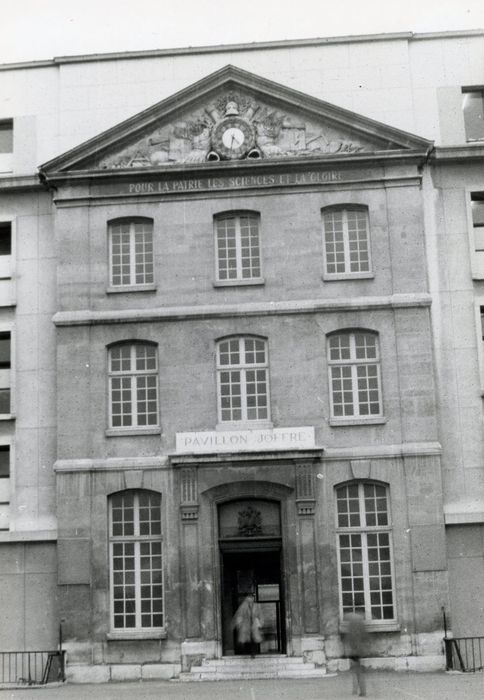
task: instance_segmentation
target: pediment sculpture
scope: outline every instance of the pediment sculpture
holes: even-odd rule
[[[180,163],[199,163],[207,161],[297,157],[324,154],[348,154],[371,149],[371,145],[339,133],[334,126],[317,124],[316,120],[309,120],[255,100],[251,96],[232,91],[225,93],[205,107],[189,114],[170,124],[164,124],[119,152],[102,158],[96,165],[101,168],[139,168]]]

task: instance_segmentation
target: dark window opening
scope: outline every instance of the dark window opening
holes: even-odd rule
[[[10,447],[7,445],[0,445],[0,478],[9,478],[10,474]]]
[[[0,255],[11,255],[11,222],[0,222]]]

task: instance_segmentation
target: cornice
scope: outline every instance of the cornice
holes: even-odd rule
[[[54,472],[79,472],[125,470],[136,470],[159,469],[167,466],[168,462],[168,458],[164,456],[155,456],[157,457],[123,458],[89,459],[71,459],[57,460],[54,465]]]
[[[354,297],[330,299],[293,300],[285,301],[170,307],[164,307],[99,311],[83,310],[57,312],[53,318],[55,326],[75,326],[170,321],[204,320],[222,318],[306,314],[325,312],[357,311],[383,309],[426,307],[431,306],[431,296],[425,292],[420,294],[400,294],[370,297]]]
[[[442,452],[442,448],[440,442],[421,442],[417,443],[408,443],[381,445],[371,445],[369,446],[359,445],[355,447],[339,448],[325,448],[324,455],[324,461],[332,461],[366,459],[378,459],[396,457],[415,457],[419,456],[424,457],[439,456]]]
[[[45,191],[46,187],[40,180],[38,174],[24,175],[15,175],[4,175],[0,176],[0,192],[4,191],[9,193],[16,191]]]
[[[430,163],[435,164],[455,163],[484,160],[484,141],[447,146],[439,146],[435,147],[429,157]]]
[[[432,146],[415,149],[401,149],[389,151],[378,151],[340,155],[308,156],[293,158],[267,158],[249,161],[245,160],[193,163],[181,163],[170,165],[162,165],[148,169],[144,168],[56,171],[48,172],[40,171],[40,178],[50,185],[69,185],[73,186],[116,181],[118,182],[135,180],[146,181],[156,180],[161,177],[172,179],[186,177],[230,175],[257,172],[268,172],[292,170],[296,171],[311,168],[335,168],[391,166],[405,163],[422,165],[427,159]]]
[[[276,461],[279,463],[301,461],[305,462],[310,461],[320,460],[323,454],[324,447],[313,447],[315,448],[296,450],[276,450],[269,452],[241,452],[227,453],[229,452],[195,454],[191,453],[172,453],[169,457],[170,463],[173,467],[192,466],[196,465],[213,466],[233,465],[239,463],[252,465],[258,463],[270,463]]]

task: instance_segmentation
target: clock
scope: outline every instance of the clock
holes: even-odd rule
[[[254,130],[250,123],[241,117],[237,116],[231,116],[222,119],[214,126],[212,134],[212,147],[222,158],[229,159],[236,159],[241,158],[247,154],[255,145],[255,137]]]

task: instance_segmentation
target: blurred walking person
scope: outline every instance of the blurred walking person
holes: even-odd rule
[[[261,629],[263,625],[260,607],[255,601],[253,595],[249,594],[244,599],[237,610],[232,621],[232,627],[236,629],[238,642],[249,650],[251,657],[254,658],[259,645],[262,641]]]
[[[361,658],[366,656],[368,645],[368,635],[364,619],[362,615],[354,612],[346,616],[347,627],[345,635],[345,641],[348,651],[348,655],[350,659],[350,668],[352,672],[353,694],[362,697],[366,697],[366,685],[365,672],[364,668],[361,664]]]

